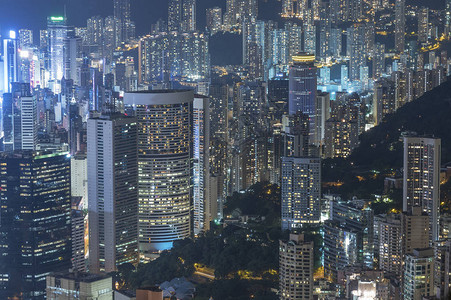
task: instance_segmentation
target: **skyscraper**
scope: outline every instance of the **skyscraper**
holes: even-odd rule
[[[316,128],[318,124],[316,124],[316,105],[317,83],[317,69],[315,65],[315,56],[307,53],[299,53],[299,55],[293,56],[293,63],[290,67],[289,80],[289,115],[295,114],[299,111],[309,116],[310,124],[310,143],[314,145],[319,145],[319,141],[315,141],[316,133]]]
[[[430,244],[438,239],[439,227],[439,215],[440,209],[439,205],[440,189],[440,174],[441,152],[441,141],[439,138],[427,137],[421,137],[413,135],[405,135],[403,138],[404,145],[403,200],[403,211],[408,212],[415,206],[421,207],[423,212],[427,213],[429,217]]]
[[[182,20],[181,27],[182,32],[191,32],[196,30],[196,0],[183,0]]]
[[[313,299],[313,269],[314,255],[313,242],[305,242],[303,234],[290,234],[290,237],[288,241],[279,241],[279,285],[280,299],[286,300],[297,299]]]
[[[194,217],[194,234],[196,235],[210,228],[210,222],[214,220],[216,216],[210,216],[210,198],[209,194],[210,174],[209,162],[210,134],[210,113],[209,98],[205,96],[195,95],[193,106],[193,195]]]
[[[319,223],[321,216],[321,209],[320,205],[321,193],[321,162],[319,158],[310,158],[282,157],[281,178],[282,217],[282,229],[287,229],[291,230],[302,226],[302,224],[313,223]]]
[[[181,29],[182,17],[182,8],[183,8],[182,4],[182,0],[169,0],[168,3],[168,31],[178,31]]]
[[[191,217],[192,193],[191,189],[192,179],[193,140],[192,125],[194,95],[192,91],[182,90],[155,90],[132,93],[125,93],[124,104],[130,107],[138,121],[138,159],[139,181],[138,185],[139,207],[139,247],[142,252],[170,249],[175,240],[183,239],[190,236],[192,228]]]
[[[65,74],[64,65],[64,41],[66,38],[68,29],[66,25],[66,18],[58,16],[54,17],[52,16],[47,19],[48,42],[49,62],[49,81],[50,87],[53,92],[58,93],[61,91],[61,80]]]
[[[405,30],[406,22],[405,17],[406,19],[405,12],[405,0],[395,0],[395,17],[394,21],[395,25],[395,47],[396,51],[400,53],[404,52],[405,46]]]
[[[110,113],[88,120],[88,183],[90,247],[89,268],[90,272],[114,272],[121,263],[138,263],[138,174],[137,151],[137,124],[134,118],[122,116],[118,113]]]
[[[4,138],[4,146],[6,151],[19,150],[34,150],[37,144],[37,101],[36,96],[32,96],[30,93],[30,88],[29,84],[14,82],[16,83],[11,84],[11,93],[7,93],[3,95],[2,115]]]
[[[43,299],[45,294],[45,276],[51,272],[66,270],[71,267],[71,229],[70,220],[71,206],[70,183],[70,159],[67,153],[35,152],[30,151],[3,152],[0,157],[1,174],[0,179],[0,199],[1,203],[0,214],[0,280],[0,298],[4,299],[20,292],[25,299]]]
[[[121,42],[127,42],[131,37],[132,39],[131,32],[132,26],[130,8],[130,0],[114,0],[114,18],[117,20],[118,26],[116,30],[118,31],[118,37]]]
[[[18,42],[15,31],[9,31],[9,38],[3,39],[3,70],[0,71],[3,72],[3,82],[0,83],[0,88],[4,93],[11,92],[11,83],[19,81],[19,63],[18,46]]]
[[[218,32],[222,30],[222,9],[219,7],[215,7],[213,8],[209,8],[206,10],[206,14],[207,28],[210,32],[211,36]]]

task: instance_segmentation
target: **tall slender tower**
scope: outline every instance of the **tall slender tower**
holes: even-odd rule
[[[129,35],[131,27],[131,25],[130,0],[114,0],[114,16],[117,21],[118,25],[117,32],[118,30],[118,36],[120,40],[120,41],[124,42],[128,41],[130,37]]]
[[[168,3],[168,31],[178,31],[181,29],[182,17],[182,0],[169,0]]]
[[[406,27],[405,20],[405,0],[395,0],[395,48],[397,52],[404,52],[405,48],[405,25]]]
[[[195,95],[193,107],[193,195],[194,217],[194,234],[196,235],[210,228],[210,222],[217,217],[211,213],[211,208],[209,192],[210,190],[209,149],[210,141],[210,115],[209,98],[205,96]]]
[[[319,141],[315,141],[317,123],[316,125],[316,105],[317,83],[317,69],[315,65],[315,56],[307,53],[300,53],[293,57],[293,63],[290,67],[289,82],[289,114],[293,115],[300,111],[303,113],[308,115],[310,127],[310,143],[314,145],[319,145]]]
[[[130,108],[130,113],[136,116],[138,124],[138,171],[139,181],[138,185],[139,207],[139,247],[141,252],[158,251],[172,248],[174,241],[186,238],[191,235],[192,181],[192,164],[193,160],[192,137],[192,127],[194,92],[186,90],[155,90],[139,92],[126,93],[124,97],[124,104]]]
[[[439,138],[411,136],[403,136],[404,148],[403,211],[410,212],[414,206],[422,207],[422,211],[429,215],[429,220],[430,244],[438,239],[439,227],[439,217],[440,177],[441,145],[441,141]]]
[[[50,79],[49,77],[50,86],[53,92],[58,93],[61,91],[61,80],[65,74],[64,65],[64,40],[66,39],[68,30],[65,17],[59,16],[53,16],[48,18],[48,25],[47,29],[48,33],[48,46],[50,70]]]
[[[137,140],[137,126],[136,119],[124,116],[118,113],[112,113],[88,120],[88,167],[89,233],[90,240],[89,247],[89,272],[114,272],[121,263],[138,263],[138,185]]]

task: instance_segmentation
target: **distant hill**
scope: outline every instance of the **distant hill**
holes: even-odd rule
[[[354,165],[362,168],[380,170],[388,168],[398,168],[402,166],[402,153],[403,145],[399,140],[401,132],[408,131],[412,131],[416,132],[420,135],[432,135],[442,139],[442,162],[447,162],[451,161],[451,81],[448,81],[417,99],[403,106],[395,113],[386,117],[382,123],[362,135],[359,147],[355,149],[349,159]]]

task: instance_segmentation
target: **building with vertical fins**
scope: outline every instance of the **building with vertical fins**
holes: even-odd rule
[[[174,241],[190,237],[192,230],[192,222],[191,217],[192,207],[193,131],[192,125],[194,93],[188,90],[155,90],[141,92],[125,93],[124,100],[128,112],[135,115],[138,125],[138,163],[139,231],[139,246],[140,252],[150,252],[170,249]]]
[[[193,217],[194,225],[194,234],[196,235],[204,231],[209,230],[211,221],[217,217],[211,215],[209,189],[210,179],[209,161],[210,129],[210,115],[209,98],[201,95],[195,95],[193,106],[193,199],[194,213]]]
[[[137,150],[137,124],[136,119],[124,116],[118,113],[109,113],[88,120],[88,149],[87,153],[88,175],[88,195],[89,203],[88,207],[89,225],[89,271],[94,273],[115,271],[119,265],[126,263],[136,264],[138,260],[138,173]]]

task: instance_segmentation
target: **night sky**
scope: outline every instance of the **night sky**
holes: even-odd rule
[[[94,15],[100,15],[105,16],[112,15],[113,7],[113,0],[0,0],[0,26],[2,33],[11,29],[28,28],[36,30],[42,29],[46,27],[46,17],[50,15],[62,15],[64,11],[64,5],[66,5],[68,18],[71,25],[80,26],[86,26],[86,19]],[[150,25],[160,18],[166,18],[167,14],[167,0],[131,0],[132,12],[132,19],[136,22],[138,35],[150,32]],[[209,7],[218,6],[225,8],[225,0],[198,0],[198,7],[197,12],[199,19],[199,29],[205,24],[205,9]],[[434,5],[430,8],[442,8],[444,5],[444,0],[408,0],[409,2],[422,5]],[[263,15],[267,14],[270,9],[273,14],[275,6],[279,10],[280,3],[275,0],[260,0],[260,2],[271,2],[266,4],[261,3],[259,8],[266,8],[266,11],[261,11]]]

